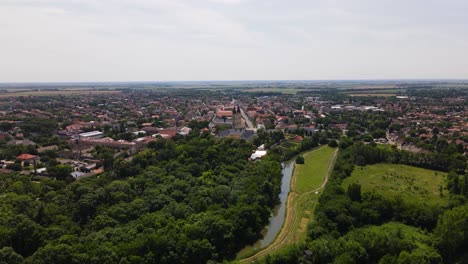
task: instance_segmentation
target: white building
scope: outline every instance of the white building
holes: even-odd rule
[[[93,131],[89,132],[81,133],[80,132],[79,137],[83,139],[86,138],[102,138],[104,135],[104,133],[99,131]]]
[[[267,154],[267,151],[264,151],[259,150],[255,151],[251,156],[250,159],[252,160],[256,160],[257,158],[261,158]]]

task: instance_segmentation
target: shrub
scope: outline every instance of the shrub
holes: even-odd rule
[[[301,155],[297,156],[296,160],[296,164],[304,164],[304,160],[303,156],[299,156]]]

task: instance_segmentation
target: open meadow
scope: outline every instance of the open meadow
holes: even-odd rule
[[[445,186],[444,182],[447,174],[443,172],[425,169],[405,165],[387,164],[374,164],[376,165],[356,166],[350,177],[346,178],[343,182],[343,186],[346,190],[351,183],[360,183],[363,192],[375,192],[388,197],[400,197],[408,201],[421,202],[425,202],[429,204],[446,204],[448,192],[444,190],[440,192],[441,186]]]

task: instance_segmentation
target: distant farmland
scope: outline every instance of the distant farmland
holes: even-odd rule
[[[396,96],[396,94],[394,93],[360,93],[356,94],[347,94],[354,97],[364,97],[368,96],[377,97],[387,97]]]
[[[120,91],[112,90],[86,90],[79,89],[75,90],[47,90],[39,91],[35,90],[25,91],[19,91],[3,93],[0,93],[0,98],[15,97],[19,97],[24,96],[22,97],[37,96],[68,96],[79,95],[102,94],[111,94],[120,93]]]

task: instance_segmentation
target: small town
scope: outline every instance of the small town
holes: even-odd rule
[[[81,94],[77,96],[35,96],[2,98],[0,102],[0,132],[2,172],[19,171],[24,174],[54,177],[55,172],[65,169],[76,179],[100,173],[113,167],[116,161],[129,159],[158,138],[170,139],[189,135],[193,133],[209,133],[217,137],[232,137],[254,142],[258,145],[267,143],[267,150],[289,140],[300,142],[305,138],[317,134],[325,140],[339,140],[348,137],[359,138],[368,143],[389,144],[405,150],[428,153],[432,151],[430,141],[437,140],[436,147],[452,147],[465,156],[468,150],[468,128],[466,104],[467,95],[463,92],[456,92],[441,99],[418,93],[385,97],[359,97],[331,95],[319,96],[251,93],[247,92],[191,92],[189,96],[172,91],[133,91],[115,91],[110,94]],[[258,133],[279,133],[281,140],[273,143],[259,141]]]
[[[468,264],[468,1],[339,0],[0,0],[0,264]]]

